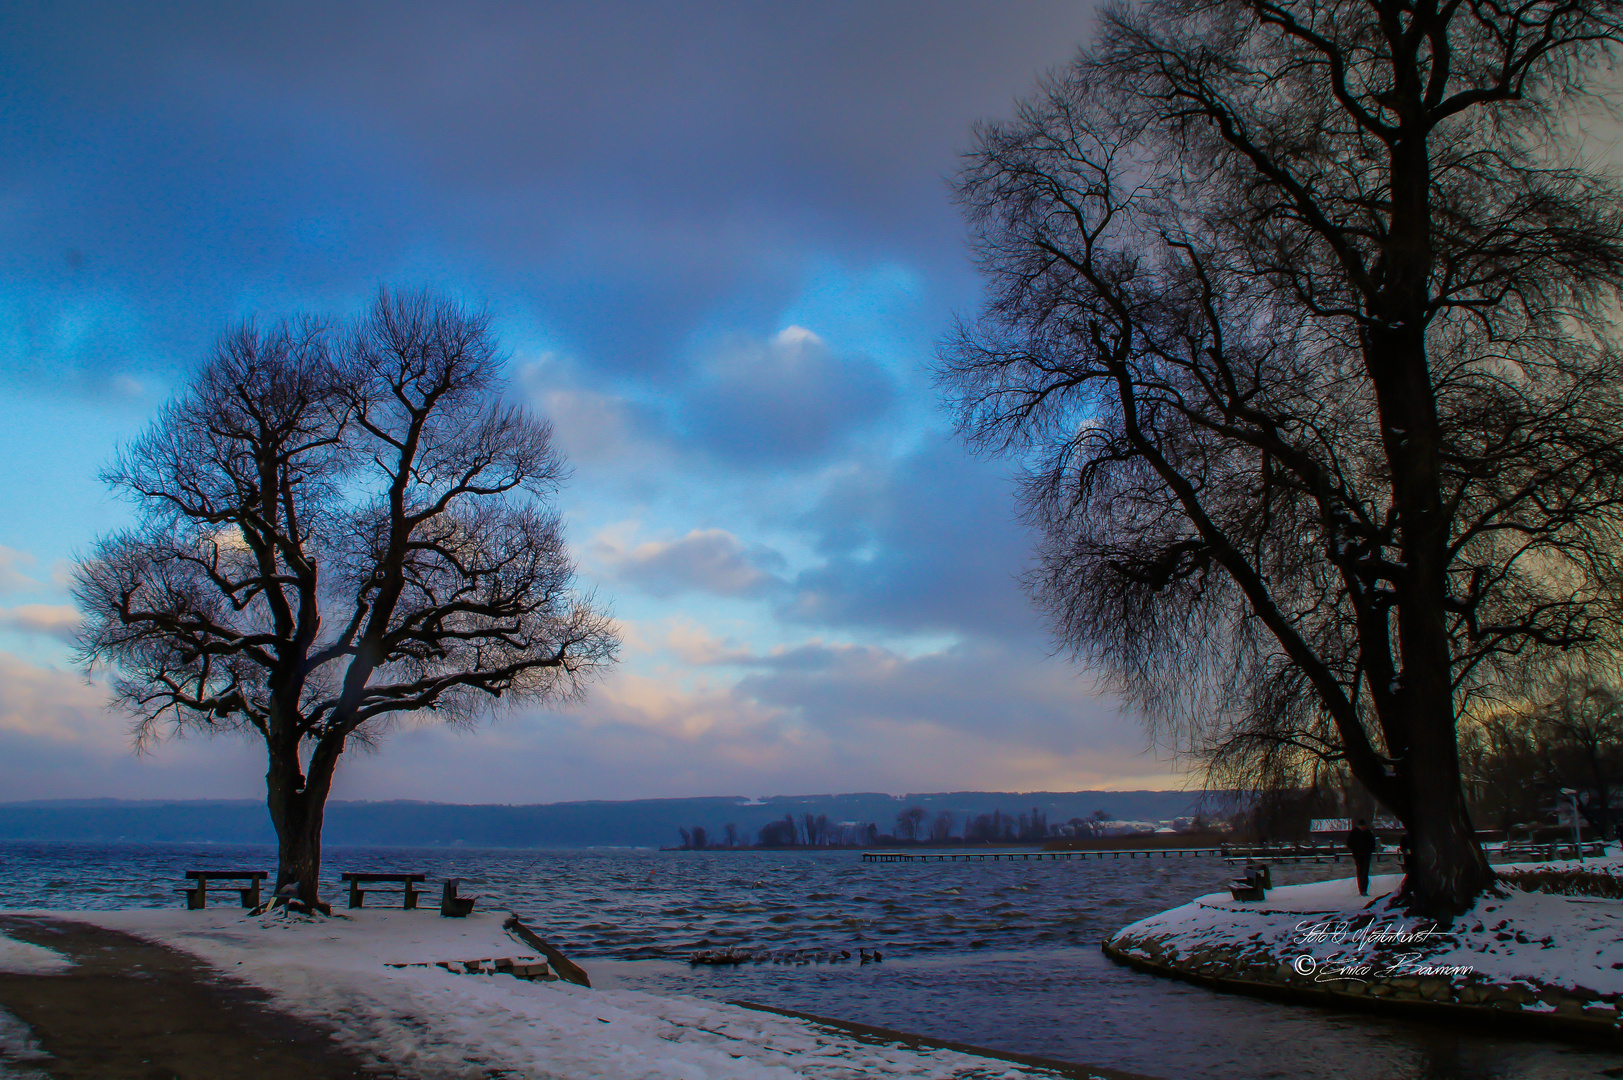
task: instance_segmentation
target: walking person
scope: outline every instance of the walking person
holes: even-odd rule
[[[1368,896],[1371,857],[1379,845],[1375,834],[1369,827],[1365,819],[1359,819],[1353,829],[1349,831],[1346,840],[1347,849],[1351,852],[1355,865],[1360,896]]]

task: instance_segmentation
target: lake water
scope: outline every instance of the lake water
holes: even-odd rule
[[[480,893],[482,906],[510,907],[588,969],[595,984],[744,1000],[974,1044],[1170,1078],[1345,1080],[1497,1080],[1501,1078],[1596,1078],[1623,1064],[1623,1055],[1596,1048],[1259,1001],[1132,972],[1103,958],[1098,941],[1126,923],[1216,889],[1231,875],[1213,858],[863,864],[858,852],[691,852],[336,848],[325,855],[329,898],[341,904],[340,872],[409,870],[464,879],[464,893]],[[173,906],[185,869],[273,868],[273,852],[263,847],[0,842],[0,909]],[[716,968],[685,962],[697,950],[739,946],[786,959],[793,951],[878,949],[882,963],[764,962]],[[1276,885],[1347,875],[1347,864],[1276,866]]]

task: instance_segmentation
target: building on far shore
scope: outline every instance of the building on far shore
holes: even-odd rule
[[[1314,840],[1323,841],[1327,840],[1342,841],[1354,826],[1356,818],[1326,818],[1311,820],[1310,835]],[[1388,815],[1378,815],[1369,822],[1378,838],[1384,842],[1393,842],[1406,831],[1397,819]]]

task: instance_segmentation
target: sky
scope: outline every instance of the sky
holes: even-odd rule
[[[577,706],[504,712],[472,733],[407,722],[375,753],[349,755],[334,797],[509,803],[730,794],[1171,788],[1185,783],[1176,762],[1151,750],[1141,723],[1055,648],[1018,584],[1032,541],[1016,517],[1009,461],[973,459],[956,439],[929,372],[938,342],[982,301],[949,183],[979,121],[1005,116],[1090,35],[1085,2],[602,3],[8,3],[0,16],[0,799],[256,796],[262,789],[263,751],[242,740],[173,739],[137,756],[97,674],[76,669],[68,643],[77,619],[66,589],[74,559],[131,517],[97,477],[120,443],[139,434],[233,321],[309,312],[353,318],[379,287],[432,287],[490,310],[508,361],[509,394],[550,419],[573,474],[559,499],[582,586],[615,616],[624,640],[621,663]]]

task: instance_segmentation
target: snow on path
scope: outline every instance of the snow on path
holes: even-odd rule
[[[482,912],[463,920],[441,918],[436,911],[355,910],[326,920],[276,914],[256,917],[232,908],[197,911],[169,910],[21,912],[101,925],[181,949],[272,993],[279,1008],[337,1026],[344,1045],[417,1076],[561,1080],[862,1080],[869,1077],[950,1080],[1057,1076],[1048,1070],[943,1049],[927,1050],[867,1042],[800,1020],[690,997],[666,997],[630,990],[593,990],[561,982],[526,982],[507,975],[455,974],[435,966],[395,968],[386,965],[531,956],[532,950],[503,931],[506,912]]]
[[[0,972],[14,974],[44,975],[57,974],[72,967],[72,962],[59,953],[47,948],[16,940],[0,933]]]

